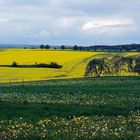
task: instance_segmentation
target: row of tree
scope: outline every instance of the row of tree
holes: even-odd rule
[[[84,51],[120,51],[118,52],[127,51],[138,51],[139,53],[140,49],[140,44],[127,44],[125,45],[101,45],[87,46],[88,47],[84,46],[80,46],[76,45],[72,46],[68,46],[62,45],[59,47],[58,48],[63,50],[64,49],[70,49]],[[40,49],[49,49],[52,47],[49,45],[40,45]],[[56,49],[57,49],[57,47],[53,48]]]
[[[85,76],[95,77],[106,76],[119,76],[124,75],[122,74],[126,72],[129,73],[129,75],[133,75],[140,74],[140,56],[133,56],[125,57],[118,55],[115,56],[106,58],[96,58],[90,61],[87,66],[85,74]]]
[[[131,51],[135,50],[136,51],[140,51],[140,44],[127,44],[123,45],[98,45],[87,47],[87,49],[97,51],[97,50],[106,51]]]
[[[40,49],[50,49],[50,45],[42,45],[44,44],[40,45]]]
[[[57,64],[56,62],[52,62],[49,64],[42,63],[38,63],[36,62],[35,64],[27,65],[20,65],[16,62],[14,61],[11,66],[12,67],[26,68],[56,68],[58,69],[62,68],[62,65]],[[9,67],[9,65],[4,65],[7,66]]]
[[[72,47],[68,47],[64,45],[61,45],[59,48],[63,50],[66,49],[80,50],[83,50],[85,48],[77,45],[75,45]],[[52,47],[49,45],[42,45],[44,44],[40,45],[40,49],[50,49]],[[56,48],[55,48],[53,49],[58,49]]]

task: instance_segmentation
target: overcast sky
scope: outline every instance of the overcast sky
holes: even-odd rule
[[[110,44],[140,43],[140,0],[0,0],[0,43],[27,44],[50,44],[59,45],[63,44],[72,45],[76,44],[81,45]]]

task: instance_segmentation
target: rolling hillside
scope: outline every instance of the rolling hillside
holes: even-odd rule
[[[21,81],[44,80],[58,78],[70,78],[83,77],[84,75],[86,65],[90,59],[97,55],[102,53],[84,52],[65,51],[43,50],[39,50],[25,49],[27,50],[19,49],[6,49],[0,51],[0,65],[11,65],[14,61],[16,62],[20,65],[29,65],[37,63],[46,63],[55,62],[63,66],[61,69],[40,68],[22,68],[4,67],[0,67],[0,82]]]
[[[117,53],[97,52],[89,52],[71,51],[63,50],[65,51],[59,50],[46,50],[34,49],[36,50],[30,49],[1,49],[0,54],[0,65],[10,65],[14,62],[16,62],[20,65],[32,65],[36,63],[44,63],[46,64],[51,62],[55,62],[58,64],[64,66],[60,69],[44,68],[24,68],[4,67],[0,66],[0,82],[13,82],[26,81],[45,80],[52,79],[73,78],[79,78],[84,76],[85,70],[86,67],[88,62],[92,59],[96,57],[106,57]],[[121,55],[137,55],[138,53],[133,52],[131,53],[124,53]]]

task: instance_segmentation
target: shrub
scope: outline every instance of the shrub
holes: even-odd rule
[[[61,65],[60,65],[54,62],[49,63],[51,64],[40,63],[42,64],[38,64],[35,66],[39,67],[52,68],[61,68],[63,66]]]
[[[16,63],[15,60],[12,64],[12,67],[18,67],[17,61]]]

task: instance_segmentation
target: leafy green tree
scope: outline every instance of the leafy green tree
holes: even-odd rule
[[[50,49],[50,45],[45,45],[45,49]]]
[[[81,46],[77,48],[80,50],[81,52],[83,48]]]
[[[78,50],[78,46],[76,45],[74,45],[73,48],[73,50]]]
[[[16,63],[15,60],[12,64],[12,67],[18,67],[17,61]]]
[[[44,44],[40,45],[40,49],[44,49],[46,47],[43,45]]]
[[[64,49],[65,49],[67,48],[63,45],[59,48]]]

